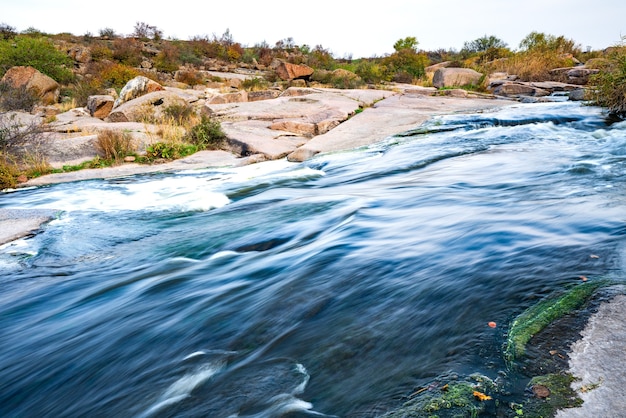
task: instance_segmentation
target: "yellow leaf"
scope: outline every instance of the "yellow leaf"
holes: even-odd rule
[[[483,393],[478,391],[474,391],[473,394],[473,395],[477,400],[482,401],[490,400],[493,398]]]

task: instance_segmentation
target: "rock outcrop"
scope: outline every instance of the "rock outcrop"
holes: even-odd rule
[[[307,79],[314,73],[314,69],[306,65],[293,64],[283,61],[279,61],[274,69],[277,75],[283,80]]]
[[[162,85],[144,76],[138,76],[127,82],[120,92],[119,97],[115,100],[114,109],[124,103],[149,93],[165,90]]]
[[[474,70],[466,68],[451,68],[440,68],[435,71],[433,78],[433,85],[438,88],[459,87],[469,85],[477,85],[483,76],[482,74]]]
[[[43,104],[48,105],[57,103],[60,93],[60,86],[55,80],[32,67],[17,66],[11,68],[5,73],[0,82],[5,83],[14,89],[23,88],[38,96]]]
[[[114,108],[105,120],[108,122],[140,122],[151,119],[157,119],[163,116],[164,109],[173,105],[184,106],[188,102],[175,93],[164,90],[159,90],[144,95],[132,100],[126,102]]]
[[[115,100],[113,96],[107,95],[96,95],[88,97],[86,109],[88,110],[91,116],[96,118],[103,119],[109,115],[113,108],[114,102]]]

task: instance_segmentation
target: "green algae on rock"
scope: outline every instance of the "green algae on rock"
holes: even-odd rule
[[[609,283],[605,281],[598,281],[594,282],[587,282],[573,287],[557,298],[551,298],[544,300],[529,308],[517,317],[511,325],[506,343],[506,347],[504,353],[504,357],[507,362],[511,363],[525,354],[526,345],[531,338],[555,320],[580,307],[586,302],[599,287]]]
[[[495,402],[489,395],[499,390],[496,383],[486,376],[476,373],[462,379],[455,376],[450,378],[442,377],[431,384],[417,389],[401,407],[384,415],[383,418],[437,417],[441,418],[448,417],[477,417],[486,410],[489,405]]]

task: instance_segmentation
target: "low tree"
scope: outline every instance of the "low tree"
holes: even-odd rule
[[[395,52],[384,59],[383,63],[394,76],[395,81],[412,83],[413,79],[422,77],[425,73],[424,68],[428,63],[428,59],[425,54],[417,52],[418,40],[414,37],[407,37],[397,41],[394,45]]]
[[[132,36],[139,39],[139,40],[146,41],[151,39],[157,41],[161,40],[163,35],[163,31],[159,29],[155,26],[150,25],[144,22],[136,22]]]
[[[394,43],[393,47],[396,52],[400,52],[404,50],[409,50],[413,52],[417,52],[417,47],[419,43],[415,37],[406,37],[404,38],[399,40]]]
[[[3,40],[10,39],[14,38],[17,34],[16,28],[5,23],[0,23],[0,40]]]
[[[462,55],[466,55],[479,54],[484,53],[490,50],[500,49],[504,49],[509,46],[503,41],[495,36],[489,36],[485,35],[472,41],[468,41],[464,43],[463,47],[460,51]]]
[[[519,47],[522,51],[533,52],[569,53],[574,54],[580,53],[581,48],[574,40],[565,38],[564,36],[556,36],[534,31],[530,33],[520,42]]]

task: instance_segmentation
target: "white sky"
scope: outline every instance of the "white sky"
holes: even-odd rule
[[[572,39],[584,48],[601,49],[617,44],[626,33],[626,0],[443,0],[372,0],[368,1],[322,0],[305,2],[291,1],[247,1],[229,0],[215,1],[112,0],[97,2],[85,0],[0,0],[0,23],[6,23],[20,31],[33,27],[47,33],[69,32],[79,36],[89,32],[97,36],[100,29],[111,28],[123,36],[132,33],[136,22],[145,22],[162,30],[165,38],[188,39],[195,35],[222,35],[228,28],[236,42],[249,46],[265,41],[272,47],[278,40],[292,37],[297,45],[307,44],[312,47],[320,44],[339,58],[350,55],[354,58],[380,56],[393,52],[393,44],[399,39],[409,36],[417,37],[420,50],[462,49],[463,43],[490,34],[501,39],[515,50],[523,38],[533,30]]]

